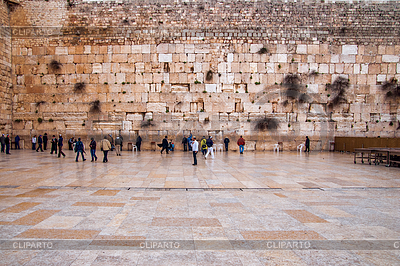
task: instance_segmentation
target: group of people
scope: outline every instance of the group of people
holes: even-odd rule
[[[6,137],[3,133],[1,137],[0,136],[1,149],[1,153],[5,153],[4,152],[7,154],[10,154],[10,145],[11,143],[9,134],[6,135]]]
[[[199,144],[195,136],[190,135],[189,138],[183,137],[182,143],[184,147],[184,151],[187,151],[188,144],[189,146],[189,151],[191,150],[193,153],[194,162],[193,165],[197,165],[197,154],[200,148],[205,160],[209,154],[211,154],[211,158],[214,159],[214,154],[213,147],[214,143],[211,135],[206,140],[205,136],[203,136],[200,142],[200,147],[199,149]],[[241,135],[237,142],[237,144],[239,147],[240,154],[243,154],[244,151],[245,141]],[[228,151],[228,146],[230,141],[226,136],[225,140],[224,138],[225,150]],[[166,135],[165,140],[167,137]]]
[[[213,142],[212,136],[210,136],[206,139],[204,135],[200,142],[200,147],[196,137],[191,134],[189,137],[183,136],[182,142],[184,151],[193,151],[194,162],[193,165],[197,165],[197,154],[200,148],[205,160],[210,153],[213,160],[214,159]],[[111,151],[116,150],[116,155],[121,156],[123,141],[123,137],[120,135],[114,140],[111,134],[107,135],[99,144],[101,151],[103,151],[103,163],[108,162],[108,152]],[[84,158],[85,150],[84,144],[79,137],[76,141],[73,136],[68,142],[70,150],[74,150],[76,153],[76,162],[78,162],[79,156],[81,154],[83,162],[87,160]],[[36,152],[47,150],[48,137],[46,132],[42,135],[32,137],[32,150],[36,150]],[[58,157],[65,156],[63,150],[63,138],[60,133],[58,140],[54,134],[51,140],[51,154],[55,153],[57,155],[58,150]],[[10,154],[10,145],[11,143],[9,134],[0,136],[1,152],[3,153]],[[174,145],[172,142],[168,142],[168,138],[166,135],[160,146],[161,148],[162,146],[161,153],[165,150],[168,155],[168,151],[174,150]],[[96,150],[97,144],[93,137],[89,145],[92,162],[97,160]],[[241,135],[237,142],[240,154],[244,152],[245,141]],[[310,141],[308,136],[306,136],[305,147],[306,152],[310,152]],[[16,149],[20,149],[20,138],[17,134],[15,138],[15,145]],[[139,135],[136,141],[137,150],[140,151],[142,139]],[[224,138],[225,150],[228,151],[228,146],[230,141],[228,137]],[[36,144],[38,144],[37,149]]]

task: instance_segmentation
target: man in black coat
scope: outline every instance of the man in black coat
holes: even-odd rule
[[[184,147],[184,151],[187,151],[188,140],[184,134],[182,141],[183,147]]]
[[[162,146],[161,155],[163,151],[166,150],[167,155],[169,153],[168,150],[168,140],[166,135],[162,142]]]
[[[306,136],[305,147],[305,152],[310,152],[310,140],[308,136]]]
[[[44,133],[43,140],[43,149],[46,150],[47,150],[47,146],[48,138],[47,133]]]
[[[53,154],[54,151],[56,155],[57,153],[57,151],[58,141],[57,139],[54,134],[51,141],[51,150],[50,154]]]
[[[230,141],[228,137],[227,136],[224,140],[225,148],[227,152],[228,150],[228,146]]]
[[[38,152],[40,148],[41,152],[43,152],[42,143],[43,145],[43,140],[41,135],[39,135],[38,140],[38,146],[36,150],[36,152]]]
[[[6,153],[6,154],[10,154],[10,138],[8,133],[5,139]]]
[[[136,141],[137,151],[141,151],[140,150],[142,139],[140,136],[139,134]]]
[[[4,153],[5,149],[5,136],[3,133],[1,137],[0,136],[1,148],[1,152]]]
[[[58,146],[59,149],[58,154],[59,152],[58,157],[61,157],[61,153],[65,159],[65,155],[62,150],[63,146],[63,138],[61,134],[59,135]]]

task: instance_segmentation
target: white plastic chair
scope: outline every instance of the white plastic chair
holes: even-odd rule
[[[297,146],[297,151],[303,152],[301,151],[303,150],[305,145],[303,144],[301,144]]]
[[[223,152],[223,144],[217,144],[217,146],[216,151],[221,150],[219,151]]]
[[[275,151],[279,152],[279,146],[281,145],[277,144],[274,144],[273,152],[274,151],[275,153]]]
[[[137,151],[137,146],[136,145],[132,145],[132,151],[136,151],[135,150]]]

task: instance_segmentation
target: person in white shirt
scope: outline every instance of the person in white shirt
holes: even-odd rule
[[[193,153],[194,162],[193,165],[197,165],[197,159],[196,155],[197,157],[198,147],[198,143],[195,136],[194,138],[193,136],[193,140],[191,144],[192,149]]]
[[[32,138],[32,150],[36,150],[36,147],[37,139],[35,134]]]

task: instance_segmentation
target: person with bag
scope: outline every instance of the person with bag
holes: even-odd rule
[[[207,149],[206,140],[205,136],[203,136],[201,141],[200,143],[201,149],[203,156],[207,153]]]
[[[244,150],[245,141],[242,137],[241,135],[237,142],[237,144],[239,147],[240,154],[243,154]]]
[[[100,148],[102,152],[103,150],[103,163],[109,162],[108,161],[107,155],[109,150],[111,150],[111,144],[107,138],[107,136],[105,136],[103,140],[100,143]]]
[[[212,136],[208,136],[210,137],[206,140],[207,150],[207,154],[205,156],[205,160],[210,152],[211,154],[212,159],[214,159],[213,146]]]
[[[75,145],[75,152],[77,153],[76,158],[76,162],[78,162],[79,154],[83,155],[82,156],[83,161],[87,161],[86,160],[84,157],[84,153],[85,153],[84,149],[84,145],[82,141],[81,142],[81,138],[78,138],[78,140]]]

